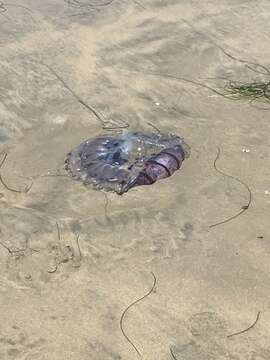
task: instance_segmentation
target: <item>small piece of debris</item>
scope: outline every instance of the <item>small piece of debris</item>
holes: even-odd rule
[[[242,152],[247,153],[251,152],[249,151],[251,150],[247,148],[243,148],[242,151]]]
[[[58,125],[64,124],[67,120],[67,117],[65,116],[57,115],[56,117],[52,118],[51,117],[51,121],[55,124],[59,124]]]

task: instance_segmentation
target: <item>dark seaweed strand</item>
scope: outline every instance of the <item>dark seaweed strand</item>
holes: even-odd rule
[[[223,93],[203,83],[186,78],[175,75],[168,74],[164,73],[160,73],[151,71],[143,71],[137,70],[131,69],[133,70],[128,70],[129,73],[136,73],[145,75],[171,79],[176,81],[180,81],[189,83],[209,90],[214,93],[223,97],[227,99],[234,100],[239,100],[234,97],[226,93]]]
[[[94,4],[88,3],[90,4],[84,3],[80,3],[79,1],[69,0],[64,0],[68,5],[69,6],[76,8],[93,8],[104,7],[109,5],[113,3],[116,0],[110,0],[106,2],[99,4]]]
[[[68,6],[73,6],[73,7],[78,9],[82,9],[83,12],[81,12],[69,15],[69,17],[73,17],[80,16],[88,15],[92,10],[99,9],[99,8],[108,6],[114,2],[116,0],[111,0],[106,3],[99,4],[93,5],[95,4],[79,4],[79,2],[77,1],[75,2],[74,0],[73,5],[70,0],[65,0],[68,4]],[[76,3],[75,7],[74,4],[74,3]]]
[[[0,245],[8,251],[10,255],[13,255],[13,252],[15,251],[13,251],[6,245],[0,241]]]
[[[158,134],[161,134],[161,132],[158,127],[149,122],[147,122],[147,124],[157,131]]]
[[[1,1],[0,4],[0,14],[2,14],[7,11],[7,8],[5,7],[13,7],[20,8],[24,10],[29,12],[31,14],[29,14],[33,21],[36,22],[36,21],[32,15],[33,11],[29,8],[25,6],[18,4],[4,3],[6,2]],[[10,19],[9,17],[5,16],[6,18]]]
[[[146,75],[157,76],[165,78],[177,80],[182,81],[196,85],[209,90],[227,99],[232,100],[239,101],[240,99],[244,99],[245,97],[249,98],[252,97],[251,101],[255,101],[259,99],[264,97],[267,101],[267,102],[270,101],[270,97],[266,92],[268,89],[269,83],[263,83],[264,87],[258,95],[257,91],[257,95],[253,94],[247,94],[243,92],[237,92],[237,85],[235,82],[234,87],[235,88],[230,88],[230,87],[232,83],[231,80],[225,89],[224,88],[225,92],[223,93],[207,85],[200,82],[177,76],[168,74],[157,73],[151,72],[147,72]],[[251,84],[247,84],[253,92],[257,90],[253,88],[255,84],[256,86],[256,83],[249,83]],[[264,108],[260,110],[269,110]],[[238,85],[238,90],[241,90],[239,86]],[[242,85],[243,90],[245,85]]]
[[[229,53],[219,45],[212,41],[212,43],[220,49],[225,55],[233,60],[237,61],[241,63],[244,63],[247,68],[254,72],[260,73],[261,74],[270,76],[270,72],[268,68],[265,66],[255,62],[252,62],[238,58],[234,56]],[[266,71],[265,72],[259,71],[251,67],[251,65],[262,69]]]
[[[178,360],[173,352],[172,348],[170,348],[170,351],[171,355],[174,360]]]
[[[3,185],[6,190],[17,193],[26,193],[31,189],[26,188],[25,190],[20,190],[14,189],[10,187],[8,187],[10,186],[6,184],[3,179],[1,173],[0,175],[0,181],[2,185]]]
[[[6,9],[4,4],[1,0],[0,5],[0,14],[1,14],[7,11],[7,9]]]
[[[0,169],[1,169],[7,157],[7,153],[4,153],[3,157],[0,163]]]
[[[238,335],[242,334],[248,331],[254,327],[257,323],[260,317],[261,312],[259,311],[258,311],[255,321],[247,328],[241,331],[228,335],[227,338],[228,338]]]
[[[61,242],[61,235],[60,228],[58,222],[56,222],[57,232],[58,240],[60,244]]]
[[[264,75],[269,75],[270,77],[270,72],[268,68],[267,67],[256,62],[253,62],[241,59],[234,56],[227,52],[223,47],[218,44],[212,39],[204,33],[197,30],[194,26],[194,25],[189,22],[189,21],[182,19],[182,21],[186,24],[196,33],[203,36],[205,38],[211,43],[224,53],[224,55],[225,55],[235,61],[237,61],[246,65],[246,67],[253,71]],[[266,72],[264,72],[256,70],[250,66],[254,66],[260,68]]]
[[[29,185],[23,190],[19,190],[12,188],[4,181],[2,176],[0,172],[0,182],[4,187],[6,190],[17,193],[28,193],[32,187],[33,183],[32,179],[30,185]],[[4,153],[3,157],[0,164],[0,169],[1,169],[6,160],[7,156],[7,153]]]
[[[270,96],[268,92],[268,88],[270,87],[270,82],[263,84],[265,85],[263,89],[263,94],[264,98],[270,102]],[[270,108],[270,107],[265,108],[264,106],[264,108],[257,106],[253,105],[253,102],[257,100],[255,99],[251,99],[250,101],[250,105],[256,108],[256,109],[263,110],[269,110]]]
[[[269,82],[260,82],[260,89],[256,89],[257,82],[250,83],[242,85],[241,92],[238,84],[234,82],[229,81],[227,88],[228,92],[225,96],[232,100],[238,100],[246,98],[250,98],[249,101],[250,105],[260,110],[269,110],[269,108],[264,108],[253,105],[253,101],[260,101],[257,99],[263,98],[267,101],[270,101],[270,96],[266,93],[269,86]],[[226,51],[223,47],[218,44],[207,35],[197,30],[192,24],[185,20],[182,21],[189,26],[196,33],[205,37],[206,39],[220,50],[229,58],[240,63],[244,63],[245,67],[252,71],[263,75],[270,76],[270,70],[265,66],[256,62],[249,61],[241,59],[233,55]],[[233,95],[234,99],[231,97]],[[245,92],[248,91],[249,93]]]
[[[27,244],[26,247],[23,249],[19,249],[11,250],[11,248],[10,248],[6,245],[0,241],[0,245],[8,251],[11,256],[15,255],[13,254],[24,253],[22,252],[26,251],[27,247]],[[31,248],[29,248],[29,249],[33,252],[37,252],[39,251]]]
[[[230,178],[238,182],[245,187],[249,195],[247,205],[242,206],[241,210],[239,212],[232,216],[224,220],[214,224],[210,225],[209,228],[212,228],[226,223],[230,221],[235,219],[241,215],[247,210],[249,209],[252,199],[252,195],[251,191],[249,187],[245,182],[238,178],[231,175],[227,174],[219,169],[217,168],[216,164],[219,158],[220,154],[220,149],[218,146],[218,151],[213,165],[215,170],[220,174],[228,178]]]
[[[80,234],[77,234],[76,237],[76,241],[79,254],[79,261],[83,260],[82,259],[82,253],[79,241],[80,237]]]
[[[50,66],[44,63],[40,62],[40,64],[46,67],[62,84],[72,95],[76,100],[93,114],[94,114],[101,124],[103,129],[109,130],[113,130],[127,128],[129,127],[129,124],[125,124],[121,126],[111,126],[107,127],[106,124],[109,121],[105,121],[97,111],[96,109],[91,106],[85,103],[70,87]]]
[[[91,106],[85,103],[69,86],[56,72],[54,72],[56,71],[46,64],[40,63],[44,66],[52,73],[55,75],[55,76],[63,85],[73,96],[77,101],[85,107],[96,116],[96,117],[101,123],[104,127],[105,123],[104,121],[95,109]]]
[[[235,98],[227,96],[227,95],[207,85],[200,82],[191,80],[183,77],[162,73],[148,72],[144,72],[144,74],[152,76],[156,76],[170,79],[177,80],[189,83],[202,87],[211,91],[219,95],[232,100],[236,100]],[[134,71],[133,69],[132,71]]]
[[[250,100],[251,101],[258,101],[260,100],[269,102],[270,98],[268,94],[268,90],[270,85],[270,82],[256,82],[255,80],[255,82],[243,84],[241,83],[229,82],[225,88],[225,89],[228,93],[229,94],[237,99],[242,99],[246,98]]]
[[[120,321],[120,328],[123,335],[133,348],[140,357],[142,356],[138,349],[136,347],[126,334],[123,328],[123,321],[125,316],[127,312],[130,308],[144,299],[150,295],[153,291],[156,285],[156,277],[152,271],[151,274],[153,278],[153,284],[151,288],[146,294],[129,305],[124,311],[121,316]]]
[[[34,12],[29,8],[22,5],[17,4],[13,4],[1,2],[0,4],[0,8],[5,7],[3,6],[14,7],[21,8],[32,13]]]
[[[143,9],[146,9],[146,7],[142,5],[139,1],[135,0],[133,0],[133,4],[134,2],[135,4]]]
[[[227,80],[228,82],[224,89],[226,92],[224,95],[230,99],[240,100],[245,98],[249,100],[250,105],[258,109],[263,110],[269,110],[269,108],[262,108],[251,104],[255,101],[269,102],[270,100],[269,92],[270,82],[260,81],[255,81],[247,83],[231,81],[226,78],[222,80]],[[226,55],[234,60],[247,64],[251,64],[261,67],[265,69],[266,73],[256,70],[250,66],[246,64],[246,67],[255,72],[265,75],[270,76],[270,72],[265,66],[255,63],[251,63],[235,57],[226,52],[225,50],[216,44],[224,53]]]

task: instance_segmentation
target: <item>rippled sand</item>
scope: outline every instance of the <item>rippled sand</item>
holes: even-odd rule
[[[10,188],[23,191],[33,177],[33,186],[28,193],[11,191],[0,185],[0,360],[108,360],[141,358],[151,360],[181,359],[186,360],[269,360],[270,236],[269,226],[270,184],[269,135],[269,110],[261,110],[262,104],[229,100],[192,81],[220,89],[224,84],[224,78],[241,81],[269,78],[248,69],[245,64],[226,55],[220,47],[233,56],[268,66],[270,53],[269,36],[270,3],[266,0],[251,1],[247,0],[183,0],[97,1],[68,1],[14,0],[0,6],[0,152],[8,155],[1,169],[2,179]],[[149,187],[135,188],[123,196],[99,192],[63,176],[44,176],[63,173],[63,163],[66,153],[84,140],[102,132],[101,122],[79,102],[75,95],[101,113],[106,121],[127,122],[132,130],[151,130],[149,122],[164,132],[172,132],[184,137],[191,148],[191,156],[174,176]],[[249,186],[253,200],[248,208],[249,193],[242,183],[215,170],[214,163],[218,146],[221,152],[215,166],[221,171],[238,178]],[[245,333],[227,339],[227,335],[246,329],[255,321],[259,310],[260,316],[255,326]],[[156,276],[156,284],[151,294],[125,311],[128,306],[149,292]],[[245,211],[233,220],[217,226],[208,227],[238,214],[243,206]]]

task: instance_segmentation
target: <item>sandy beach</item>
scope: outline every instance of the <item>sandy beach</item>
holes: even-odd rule
[[[266,0],[182,0],[92,0],[15,0],[0,3],[0,157],[1,165],[0,205],[0,360],[175,360],[270,360],[270,286],[270,237],[269,222],[270,200],[270,159],[269,155],[270,102],[233,100],[219,94],[228,82],[270,81],[269,64],[270,3]],[[102,121],[84,106],[83,102],[98,111],[105,123],[128,124],[131,131],[154,131],[153,126],[165,133],[173,133],[183,137],[191,149],[191,155],[174,175],[151,186],[137,187],[121,196],[96,190],[66,176],[63,163],[67,153],[83,141],[105,132]]]

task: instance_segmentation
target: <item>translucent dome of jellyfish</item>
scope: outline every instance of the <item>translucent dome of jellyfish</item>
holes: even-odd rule
[[[102,135],[85,141],[68,153],[65,162],[65,168],[72,177],[81,181],[85,184],[91,184],[97,189],[114,192],[121,195],[136,186],[145,185],[150,185],[161,179],[171,176],[174,172],[180,168],[182,163],[189,155],[189,148],[185,143],[183,139],[178,136],[172,134],[152,133],[123,131],[118,133]]]

